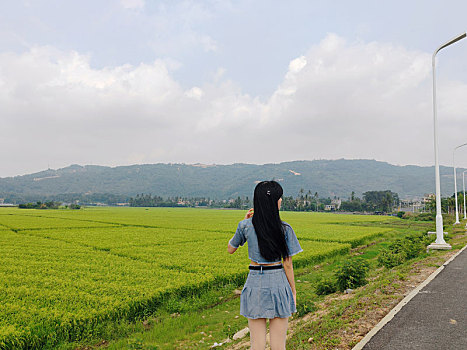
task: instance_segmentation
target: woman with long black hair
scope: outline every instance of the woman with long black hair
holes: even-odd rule
[[[296,310],[296,293],[292,260],[292,256],[302,251],[292,227],[280,219],[279,211],[282,200],[283,190],[279,183],[272,181],[264,181],[257,184],[254,193],[254,208],[248,211],[244,220],[240,222],[234,235],[228,244],[228,252],[232,254],[241,246],[248,241],[248,253],[250,261],[249,273],[241,294],[240,304],[240,314],[248,319],[250,334],[251,350],[265,349],[266,343],[266,320],[269,319],[270,339],[270,346],[272,350],[285,349],[288,319]]]

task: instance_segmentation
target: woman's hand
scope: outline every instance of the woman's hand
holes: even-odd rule
[[[246,214],[245,217],[245,219],[248,219],[252,217],[253,215],[253,213],[254,209],[252,208],[250,208]]]

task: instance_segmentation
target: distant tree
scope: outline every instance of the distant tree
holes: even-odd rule
[[[384,191],[368,191],[363,194],[363,200],[368,211],[377,211],[388,212],[392,211],[394,207],[399,201],[398,194],[388,190]]]
[[[35,202],[37,203],[22,203],[18,205],[19,208],[30,209],[58,209],[60,205],[60,202],[49,201],[44,203],[40,201]]]
[[[348,201],[343,201],[341,204],[340,210],[345,211],[356,212],[360,212],[364,210],[361,200],[358,198],[354,198],[354,200]]]

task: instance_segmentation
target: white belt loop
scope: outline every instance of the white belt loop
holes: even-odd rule
[[[263,266],[261,265],[260,264],[261,268],[260,266],[261,272],[262,275],[263,273]]]

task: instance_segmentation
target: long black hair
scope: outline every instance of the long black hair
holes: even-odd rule
[[[275,261],[279,259],[289,257],[289,252],[285,237],[285,232],[284,225],[280,218],[278,206],[278,200],[283,196],[283,190],[280,184],[275,181],[264,181],[257,184],[254,191],[254,214],[252,220],[253,225],[257,236],[259,249],[262,256],[269,261]]]

